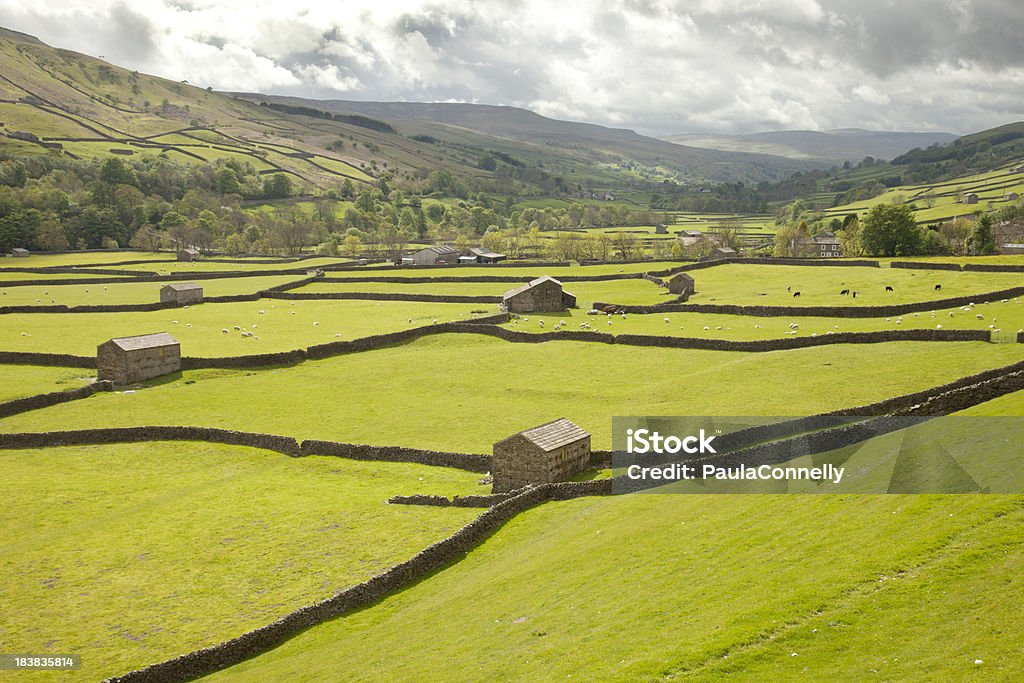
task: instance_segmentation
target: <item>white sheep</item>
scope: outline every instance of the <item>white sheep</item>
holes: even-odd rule
[[[670,323],[670,319],[667,317],[666,317],[662,320],[664,320],[664,323],[668,324]]]
[[[315,321],[311,324],[313,324],[313,326],[319,326],[319,322]]]
[[[710,327],[708,326],[704,326],[703,330],[708,331],[710,330]]]
[[[981,314],[976,314],[976,319],[979,320],[984,320],[984,316]]]
[[[754,325],[755,329],[762,329],[762,326],[758,324]]]
[[[178,320],[172,320],[172,324],[178,324]]]
[[[539,321],[539,325],[542,329],[544,327],[545,323],[544,319]]]
[[[223,334],[228,334],[229,332],[229,330],[225,328],[221,330]]]
[[[716,328],[715,329],[720,331],[721,330],[723,329],[722,326],[716,326]]]
[[[942,325],[940,323],[936,328],[937,330],[941,330],[942,329]]]
[[[233,328],[236,331],[240,331],[241,329],[242,328],[238,325],[234,325]]]
[[[265,311],[263,310],[259,310],[258,313],[260,315],[264,315],[265,313]]]

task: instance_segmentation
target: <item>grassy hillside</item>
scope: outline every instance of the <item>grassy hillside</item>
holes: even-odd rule
[[[303,106],[335,113],[355,113],[389,121],[403,134],[434,138],[438,147],[491,149],[519,156],[533,163],[538,161],[568,173],[573,180],[612,181],[658,180],[674,176],[685,181],[745,181],[776,180],[822,164],[763,154],[735,151],[724,152],[690,147],[643,136],[629,130],[551,119],[520,108],[454,103],[365,102],[336,100],[307,100],[302,98],[245,94],[248,99]]]

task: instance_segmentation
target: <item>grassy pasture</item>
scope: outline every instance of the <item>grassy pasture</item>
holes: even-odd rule
[[[315,456],[295,460],[267,451],[212,443],[158,443],[63,447],[26,451],[0,451],[7,503],[0,513],[0,598],[5,606],[0,639],[11,652],[77,652],[83,654],[83,670],[61,674],[63,678],[96,680],[231,638],[374,575],[446,536],[479,514],[478,510],[389,506],[385,502],[391,495],[423,491],[449,494],[479,492],[478,475],[451,469],[401,464],[369,463]],[[53,680],[52,674],[22,674],[18,680]]]
[[[360,292],[486,296],[498,296],[519,285],[504,282],[488,283],[468,282],[408,283],[386,283],[372,282],[356,283],[318,282],[293,291],[305,293]],[[603,301],[641,305],[656,304],[674,298],[667,290],[645,280],[632,279],[624,280],[585,282],[565,282],[564,288],[575,295],[579,306],[586,310],[593,301]]]
[[[160,289],[167,282],[132,282],[97,285],[80,284],[66,285],[33,285],[3,288],[0,283],[0,304],[7,306],[22,305],[104,305],[158,302],[160,298]],[[204,296],[217,296],[253,293],[274,286],[288,283],[300,279],[302,275],[292,274],[283,276],[211,279],[199,281],[204,291]]]
[[[645,261],[638,263],[614,263],[586,266],[576,264],[565,266],[522,265],[489,267],[485,266],[450,267],[419,267],[369,272],[363,269],[345,271],[329,272],[330,277],[362,277],[368,274],[392,277],[434,277],[438,276],[451,277],[484,276],[489,275],[527,278],[547,275],[555,278],[568,275],[589,276],[625,273],[642,273],[685,265],[678,261]]]
[[[21,365],[0,365],[0,403],[43,393],[73,389],[84,385],[95,378],[95,371],[86,369]]]
[[[261,263],[257,258],[251,261],[238,263],[232,262],[228,263],[210,261],[184,262],[155,262],[151,264],[140,264],[128,266],[108,266],[113,270],[123,268],[131,270],[148,271],[163,275],[171,273],[183,273],[194,272],[201,273],[214,272],[300,270],[320,268],[325,266],[351,263],[353,259],[345,258],[338,258],[318,257],[291,262],[271,263]]]
[[[68,252],[57,254],[38,254],[32,253],[27,257],[17,259],[10,257],[0,259],[0,267],[4,268],[13,267],[70,267],[88,264],[100,264],[107,263],[114,264],[126,261],[148,260],[155,261],[162,261],[175,258],[174,254],[168,253],[141,252],[131,251],[107,251],[103,252]],[[140,265],[122,266],[128,269],[141,269]]]
[[[729,264],[694,272],[696,292],[690,299],[689,303],[709,303],[786,306],[874,306],[925,301],[990,292],[1023,285],[1024,279],[1020,273],[999,273],[913,270],[884,268],[803,266],[773,266]],[[858,291],[857,298],[839,295],[844,288]],[[787,288],[802,295],[795,299]],[[893,286],[894,292],[885,292],[885,286]],[[941,285],[941,291],[934,290],[935,285]]]
[[[393,302],[383,301],[300,301],[263,300],[254,302],[198,305],[189,308],[147,312],[54,314],[42,313],[5,315],[0,330],[0,349],[7,351],[37,351],[94,356],[97,344],[114,337],[168,331],[182,344],[182,354],[188,356],[229,356],[286,351],[339,340],[347,340],[439,322],[470,319],[474,310],[497,312],[497,305]],[[241,337],[243,331],[252,331],[255,337]]]
[[[519,331],[537,333],[550,332],[554,323],[566,321],[566,331],[579,331],[579,323],[587,321],[595,331],[613,334],[665,335],[735,340],[754,340],[784,337],[791,331],[790,324],[797,323],[797,336],[823,335],[829,333],[911,329],[936,329],[939,324],[946,330],[991,330],[991,326],[1013,336],[1024,327],[1024,306],[1018,297],[1004,303],[978,304],[969,313],[958,308],[879,318],[839,318],[800,316],[768,317],[696,313],[675,313],[617,316],[588,316],[583,309],[561,313],[531,314],[502,326]]]
[[[1024,554],[1017,529],[1024,518],[1017,496],[728,496],[640,495],[550,503],[521,515],[456,566],[367,610],[320,625],[267,653],[206,680],[276,680],[327,677],[342,658],[353,680],[418,680],[446,678],[454,671],[467,680],[555,680],[582,677],[588,680],[749,679],[748,665],[763,676],[783,674],[811,679],[859,680],[880,669],[891,679],[931,677],[958,681],[977,674],[974,658],[985,660],[985,672],[1010,679],[1022,667],[1013,645],[1023,634],[1015,605],[1024,588],[1018,566]]]
[[[438,335],[391,348],[303,363],[293,367],[252,371],[196,371],[154,382],[157,386],[131,394],[105,394],[0,420],[0,430],[41,431],[58,424],[65,428],[167,424],[210,426],[345,441],[488,453],[494,440],[563,415],[592,431],[594,448],[609,448],[612,415],[802,415],[863,404],[941,384],[986,369],[1007,365],[1024,359],[1024,347],[1018,344],[959,343],[927,344],[904,342],[866,345],[845,345],[767,353],[749,353],[625,347],[565,341],[536,345],[515,344],[476,335]],[[496,368],[516,368],[515,372],[490,371]]]

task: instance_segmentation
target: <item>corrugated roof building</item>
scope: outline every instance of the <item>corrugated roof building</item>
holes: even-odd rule
[[[169,333],[162,332],[152,334],[112,339],[97,346],[97,358],[98,380],[111,380],[115,386],[123,386],[140,382],[163,375],[181,371],[181,361],[180,344]]]
[[[591,449],[591,434],[566,418],[560,419],[520,432],[494,444],[492,462],[493,493],[504,493],[527,485],[565,481],[585,469],[589,465]]]

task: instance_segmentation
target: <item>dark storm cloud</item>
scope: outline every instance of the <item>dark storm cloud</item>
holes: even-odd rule
[[[480,102],[524,106],[549,116],[581,119],[658,133],[803,128],[863,127],[970,131],[1024,117],[1024,51],[1019,48],[1024,12],[1022,0],[630,0],[542,2],[538,0],[408,0],[397,7],[369,0],[326,3],[307,0],[139,0],[131,5],[67,0],[40,0],[29,6],[14,0],[0,0],[0,23],[35,34],[51,43],[105,56],[126,66],[225,89],[250,89],[319,97]]]

